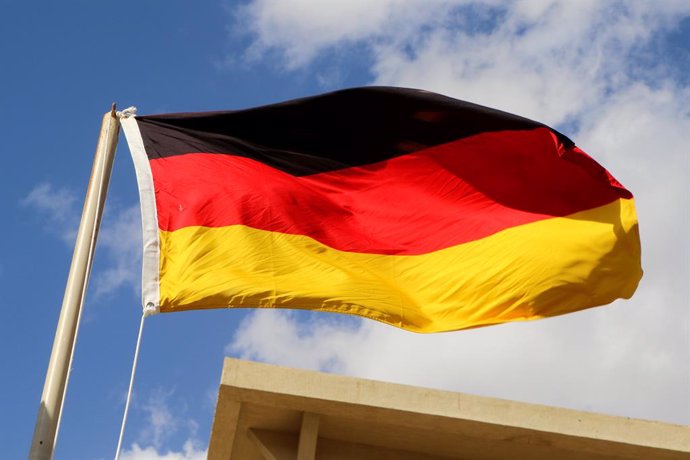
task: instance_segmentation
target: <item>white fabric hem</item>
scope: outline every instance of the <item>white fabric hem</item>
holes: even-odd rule
[[[142,222],[143,252],[142,277],[142,300],[144,316],[149,316],[159,312],[160,298],[159,273],[160,255],[160,246],[155,195],[152,174],[149,161],[145,151],[143,140],[136,119],[136,108],[132,107],[117,113],[128,144],[135,169],[140,198]]]

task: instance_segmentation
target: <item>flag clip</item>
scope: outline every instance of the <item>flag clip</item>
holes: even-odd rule
[[[147,317],[151,315],[159,313],[159,308],[152,303],[153,302],[148,302],[144,307],[143,311],[144,317]]]
[[[121,111],[117,111],[116,113],[119,118],[128,118],[134,116],[136,116],[137,108],[133,106],[131,106]]]

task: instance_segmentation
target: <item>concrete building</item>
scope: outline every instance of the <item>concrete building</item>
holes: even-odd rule
[[[222,376],[208,454],[209,460],[294,460],[333,459],[428,460],[435,459],[492,460],[496,459],[573,460],[635,459],[644,460],[690,459],[690,427],[590,413],[353,378],[226,358]]]

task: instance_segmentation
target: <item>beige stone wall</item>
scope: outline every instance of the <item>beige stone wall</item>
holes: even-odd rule
[[[690,427],[610,416],[359,379],[287,368],[226,358],[209,449],[209,460],[315,459],[444,459],[489,460],[500,459],[571,460],[638,459],[642,460],[690,459]]]

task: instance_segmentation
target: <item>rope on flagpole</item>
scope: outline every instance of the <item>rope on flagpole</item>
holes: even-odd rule
[[[129,385],[125,406],[122,422],[115,455],[115,460],[119,459],[123,437],[126,425],[133,387],[133,386],[138,360],[139,351],[143,332],[144,323],[146,315],[146,309],[142,314],[135,350]]]

